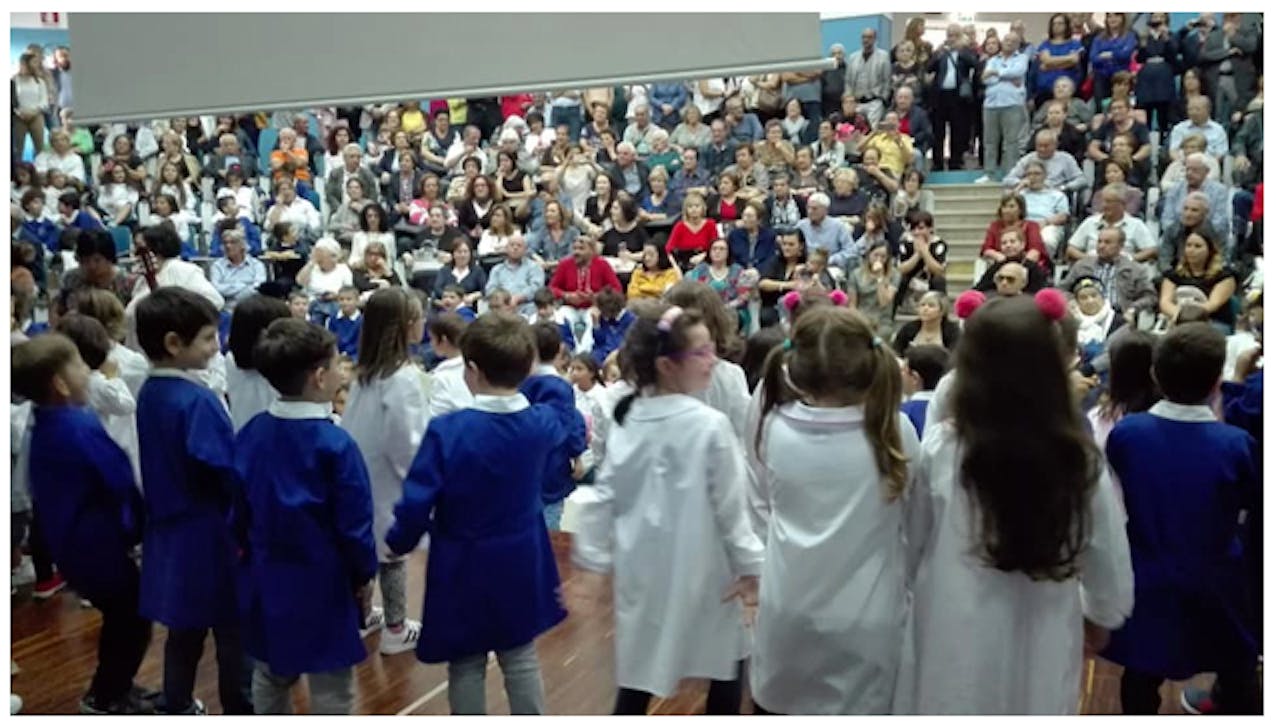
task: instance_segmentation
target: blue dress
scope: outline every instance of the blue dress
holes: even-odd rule
[[[132,467],[125,452],[109,437],[95,413],[89,409],[69,406],[36,407],[33,414],[34,425],[31,434],[29,482],[36,515],[52,558],[66,579],[81,597],[105,602],[121,595],[121,588],[136,587],[136,570],[129,553],[142,536],[143,502],[135,485]]]
[[[1109,463],[1121,483],[1128,517],[1127,528],[1135,580],[1135,609],[1122,628],[1114,632],[1103,657],[1145,674],[1181,681],[1201,672],[1253,667],[1258,646],[1248,584],[1240,511],[1254,509],[1262,480],[1256,442],[1243,430],[1215,421],[1169,419],[1150,412],[1125,416],[1112,431],[1105,446]]]
[[[432,420],[404,484],[404,497],[395,507],[395,522],[385,540],[394,553],[409,553],[427,532],[431,535],[421,636],[415,654],[425,663],[445,662],[492,651],[525,646],[568,615],[558,600],[559,577],[542,510],[541,495],[552,452],[567,438],[556,411],[545,405],[528,406],[522,395],[505,398],[476,397],[475,408],[462,409]]]
[[[377,564],[373,534],[370,485],[364,461],[352,437],[329,419],[323,405],[276,401],[267,413],[258,414],[239,432],[235,447],[235,468],[244,489],[245,506],[238,512],[249,539],[240,595],[246,649],[256,659],[268,664],[272,672],[285,676],[336,670],[363,662],[367,654],[359,634],[361,615],[354,591],[375,577]]]
[[[140,610],[142,616],[172,628],[205,628],[238,623],[236,592],[237,546],[229,523],[236,489],[233,465],[233,427],[224,406],[213,391],[185,374],[163,369],[153,371],[138,393],[136,417],[146,510]]]

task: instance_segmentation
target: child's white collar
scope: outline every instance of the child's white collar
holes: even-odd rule
[[[934,395],[934,390],[921,390],[923,391],[918,391],[911,395],[909,399],[911,401],[930,401]]]
[[[274,400],[268,407],[268,413],[276,418],[290,420],[319,419],[329,419],[332,413],[332,403],[322,403],[307,401],[294,401]]]
[[[148,372],[148,377],[158,377],[183,379],[197,384],[207,388],[207,383],[194,372],[180,369],[163,367],[152,367]]]
[[[360,319],[361,315],[361,310],[356,309],[352,315],[347,316],[343,313],[339,313],[339,317],[346,320],[352,321],[356,321]]]
[[[552,375],[557,376],[559,371],[551,364],[538,364],[533,371],[533,375]]]
[[[519,392],[515,394],[504,396],[483,394],[474,396],[470,408],[481,411],[500,414],[507,413],[515,413],[527,409],[530,405],[525,396]]]
[[[1206,404],[1189,405],[1176,403],[1166,400],[1160,400],[1149,409],[1149,413],[1155,416],[1169,420],[1184,422],[1217,422],[1218,420],[1212,409]]]

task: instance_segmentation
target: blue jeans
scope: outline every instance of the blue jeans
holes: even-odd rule
[[[559,501],[544,506],[544,515],[546,522],[547,528],[552,531],[558,531],[560,528],[564,505],[564,501]]]
[[[569,106],[565,107],[552,107],[550,123],[554,128],[563,123],[568,126],[570,140],[574,143],[579,141],[580,133],[584,123],[580,106]]]

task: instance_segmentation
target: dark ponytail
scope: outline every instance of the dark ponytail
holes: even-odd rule
[[[660,330],[661,316],[670,310],[670,306],[644,307],[637,320],[630,326],[619,352],[619,363],[625,379],[634,386],[635,391],[622,398],[617,404],[614,415],[617,424],[622,426],[632,405],[643,389],[656,385],[658,381],[657,362],[658,358],[685,351],[688,344],[688,330],[704,322],[695,311],[685,310],[670,323],[668,331]]]

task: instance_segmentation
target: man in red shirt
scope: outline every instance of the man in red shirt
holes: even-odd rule
[[[615,273],[608,262],[597,255],[597,242],[582,235],[572,243],[572,256],[560,261],[548,285],[555,298],[565,304],[560,310],[563,319],[570,326],[577,342],[576,352],[586,352],[592,348],[592,331],[593,321],[590,311],[594,304],[595,295],[605,288],[611,288],[623,295],[623,290]]]

